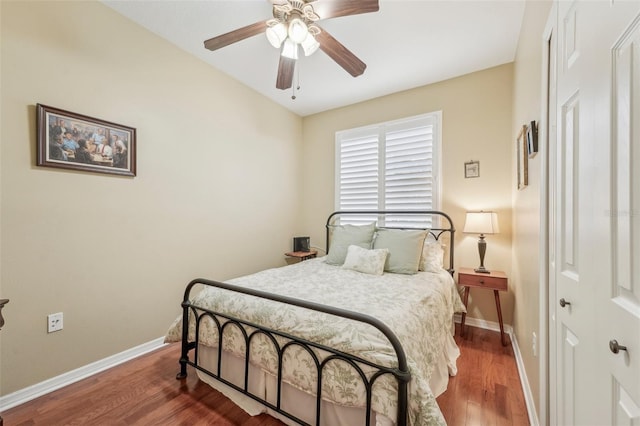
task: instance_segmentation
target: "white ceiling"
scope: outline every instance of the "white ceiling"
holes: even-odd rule
[[[276,89],[275,84],[279,59],[278,50],[272,47],[262,34],[214,51],[204,49],[204,40],[253,23],[272,18],[271,3],[267,0],[237,0],[231,1],[209,0],[102,0],[106,5],[290,110],[303,116],[444,80],[513,61],[524,11],[524,0],[454,0],[432,1],[380,0],[379,12],[322,20],[319,25],[368,65],[364,73],[355,79],[320,50],[310,57],[302,56],[297,65],[300,84],[295,100],[291,99],[292,91]]]

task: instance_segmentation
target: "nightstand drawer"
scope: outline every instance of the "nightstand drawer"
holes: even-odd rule
[[[497,290],[506,291],[508,288],[508,281],[506,276],[496,276],[489,274],[471,274],[460,271],[458,275],[458,284],[462,286],[479,287],[487,288]]]

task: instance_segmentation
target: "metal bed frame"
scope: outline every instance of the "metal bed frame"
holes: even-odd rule
[[[191,366],[271,409],[302,425],[310,425],[282,408],[282,362],[285,351],[294,345],[303,348],[313,359],[317,369],[316,404],[315,425],[320,425],[322,394],[322,374],[324,366],[330,361],[339,360],[345,362],[355,369],[361,378],[366,391],[365,425],[371,425],[371,409],[372,389],[375,382],[381,375],[390,374],[395,377],[398,385],[397,426],[407,425],[408,407],[408,384],[411,378],[404,350],[399,340],[386,324],[369,315],[293,298],[206,279],[199,278],[191,281],[186,287],[182,304],[183,311],[182,324],[182,347],[180,361],[180,370],[175,379],[183,379],[187,377],[187,365]],[[353,355],[283,332],[195,305],[190,299],[191,290],[198,285],[210,286],[313,310],[369,324],[377,329],[385,335],[395,350],[398,366],[394,368],[385,367]],[[278,354],[277,377],[277,395],[275,404],[249,391],[249,373],[251,342],[256,335],[264,335],[271,341]],[[341,216],[349,216],[376,215],[381,218],[387,215],[426,215],[443,219],[447,223],[436,228],[394,227],[380,226],[387,229],[429,229],[429,233],[438,241],[443,235],[449,234],[449,250],[448,271],[453,274],[454,238],[455,230],[451,219],[447,214],[437,211],[344,211],[332,213],[328,218],[326,224],[327,253],[329,249],[330,230]],[[244,383],[241,387],[221,377],[222,341],[224,330],[230,325],[236,325],[245,338]],[[209,370],[198,364],[199,329],[203,318],[210,318],[216,325],[218,332],[217,361],[217,373]],[[194,340],[190,341],[188,335],[188,323],[190,313],[194,316],[196,323]],[[368,378],[359,364],[375,368],[375,372]],[[328,354],[321,359],[313,349],[317,349]],[[285,343],[281,345],[275,337],[284,338]],[[195,352],[193,361],[188,357],[191,350]]]

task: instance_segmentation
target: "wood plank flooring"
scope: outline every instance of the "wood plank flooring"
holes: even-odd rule
[[[283,424],[267,415],[250,417],[221,394],[199,381],[192,369],[186,381],[174,380],[178,371],[179,345],[175,344],[163,348],[1,413],[6,426],[48,425],[209,425],[232,426],[274,426]],[[517,426],[528,425],[527,413],[511,346],[502,347],[499,333],[467,326],[465,338],[455,335],[462,354],[458,362],[458,375],[450,380],[448,390],[438,398],[438,402],[449,425],[512,425]]]
[[[458,374],[450,379],[447,391],[437,398],[438,403],[449,426],[494,425],[505,425],[522,426],[529,425],[528,416],[512,346],[502,346],[499,332],[465,326],[466,332],[462,338],[457,327],[455,339],[461,351],[461,355],[457,362]]]

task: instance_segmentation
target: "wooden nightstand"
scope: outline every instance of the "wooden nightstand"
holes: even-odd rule
[[[308,252],[298,251],[285,253],[285,256],[301,259],[299,260],[302,261],[314,258],[317,256],[317,250],[312,250]]]
[[[463,301],[466,308],[468,305],[468,296],[471,287],[490,289],[494,290],[495,302],[499,321],[502,345],[507,346],[504,330],[499,295],[499,291],[508,291],[508,279],[506,274],[501,271],[492,271],[489,273],[477,273],[471,268],[460,268],[458,272],[458,284],[465,287]],[[461,335],[464,335],[464,329],[466,314],[463,312],[461,320]]]
[[[9,304],[9,299],[0,299],[0,330],[4,324],[4,319],[2,316],[2,309],[8,302]],[[3,419],[0,415],[0,426],[4,425],[3,424]]]

